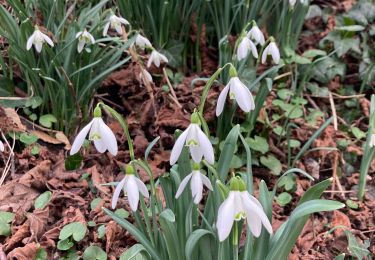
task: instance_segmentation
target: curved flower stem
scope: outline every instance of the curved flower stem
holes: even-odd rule
[[[111,115],[115,117],[122,127],[124,131],[124,133],[127,139],[131,161],[134,161],[135,159],[133,144],[133,142],[130,135],[127,122],[125,118],[122,117],[119,113],[109,106],[103,103],[104,102],[99,102],[97,106],[101,106],[100,105],[111,114]]]
[[[229,65],[232,66],[234,66],[230,63],[226,63],[224,66],[219,68],[211,77],[207,82],[203,91],[202,94],[198,111],[201,115],[203,115],[204,107],[208,94],[209,91],[214,82],[223,69]]]

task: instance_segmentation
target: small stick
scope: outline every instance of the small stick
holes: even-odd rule
[[[182,106],[179,102],[177,98],[176,94],[171,83],[170,82],[166,71],[164,67],[163,69],[163,73],[170,90],[173,97],[173,99],[177,105],[181,108],[182,108]]]
[[[333,118],[333,122],[335,131],[339,131],[338,130],[337,116],[335,106],[333,99],[332,94],[333,93],[329,92],[329,99],[331,107]]]

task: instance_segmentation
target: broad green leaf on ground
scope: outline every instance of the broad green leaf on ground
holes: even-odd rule
[[[280,162],[276,157],[272,155],[267,155],[269,156],[263,156],[260,158],[260,162],[269,169],[270,169],[273,175],[280,175],[282,168],[282,166]]]
[[[73,237],[74,240],[78,242],[79,241],[83,239],[85,235],[87,230],[86,225],[80,222],[73,222],[64,226],[60,232],[59,239],[62,240],[69,238],[69,237]]]
[[[47,191],[39,195],[34,204],[35,209],[43,209],[49,202],[52,196],[52,192],[51,191]]]
[[[265,138],[258,136],[254,136],[254,138],[245,138],[246,142],[252,150],[260,152],[263,154],[264,154],[269,151],[269,146],[267,141]]]
[[[88,246],[90,247],[86,248],[83,254],[83,260],[107,260],[107,255],[104,250],[97,246]]]

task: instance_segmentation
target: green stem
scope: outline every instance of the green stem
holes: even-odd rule
[[[233,260],[238,260],[238,223],[236,222],[234,223],[233,236],[233,241],[232,239],[233,247]]]

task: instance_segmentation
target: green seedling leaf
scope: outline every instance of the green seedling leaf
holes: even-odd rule
[[[49,202],[52,196],[52,192],[51,191],[47,191],[39,195],[34,204],[34,208],[37,209],[44,209],[45,207]]]
[[[366,133],[360,130],[359,128],[352,126],[351,128],[351,132],[352,132],[356,139],[360,140],[364,138],[366,138]]]
[[[146,249],[145,248],[142,244],[136,244],[134,245],[122,253],[120,257],[120,260],[146,260],[150,259],[149,254],[148,254]]]
[[[77,153],[71,156],[68,156],[66,160],[65,161],[65,169],[68,171],[74,170],[79,168],[83,160],[83,158],[81,154],[79,153]]]
[[[88,221],[87,224],[89,227],[95,227],[96,226],[96,222],[94,221]]]
[[[303,57],[308,58],[314,58],[318,56],[325,56],[328,54],[325,51],[317,49],[312,49],[305,51],[302,55]]]
[[[285,129],[284,131],[283,127],[279,126],[275,126],[277,127],[273,128],[273,132],[278,135],[280,136],[285,134]]]
[[[34,145],[31,150],[30,153],[33,155],[38,155],[40,153],[40,149],[39,145]]]
[[[365,27],[360,25],[350,25],[346,26],[343,26],[335,27],[334,30],[343,31],[355,32],[362,31],[366,28]]]
[[[13,221],[15,214],[10,212],[0,211],[0,222],[9,223],[11,223]]]
[[[9,224],[5,222],[0,221],[0,236],[9,236],[11,233],[11,228]]]
[[[115,211],[115,215],[116,214],[121,217],[125,219],[129,217],[130,213],[129,215],[129,212],[122,208],[118,209]]]
[[[351,254],[353,256],[357,258],[358,259],[364,259],[369,256],[370,256],[370,251],[366,248],[369,248],[370,244],[370,243],[367,239],[363,244],[358,241],[357,240],[355,236],[349,231],[348,230],[344,230],[348,240],[348,250]]]
[[[98,229],[98,238],[100,239],[104,238],[106,233],[105,234],[106,230],[105,232],[106,228],[104,224],[102,225],[100,225]]]
[[[101,198],[96,198],[92,200],[90,204],[91,211],[92,210],[94,210],[99,204],[101,200]]]
[[[280,194],[276,197],[276,202],[281,206],[283,207],[284,206],[290,203],[292,199],[292,197],[289,193],[285,192],[284,192]]]
[[[289,141],[289,146],[292,148],[297,148],[301,146],[301,142],[297,140],[293,139],[292,139],[290,140]]]
[[[52,123],[56,123],[57,121],[56,117],[54,115],[50,114],[48,114],[41,116],[39,119],[39,123],[43,126],[47,128],[51,128],[52,127]]]
[[[37,120],[37,116],[34,112],[33,114],[29,115],[29,119],[32,121],[36,121]]]
[[[296,181],[295,177],[291,174],[288,174],[283,177],[281,177],[280,181],[279,181],[277,186],[280,187],[284,187],[285,189],[285,190],[289,191],[295,188],[296,182]]]
[[[277,158],[272,155],[267,155],[269,156],[263,156],[260,158],[260,162],[269,169],[270,169],[273,175],[280,175],[282,168],[282,166],[280,162]]]
[[[355,202],[352,200],[348,199],[347,201],[346,199],[346,205],[352,209],[358,209],[359,207],[359,205]]]
[[[86,260],[107,260],[107,255],[100,247],[96,246],[88,246],[90,247],[86,248],[83,254],[83,259]]]
[[[236,155],[234,155],[231,162],[230,167],[231,168],[237,169],[243,166],[244,164],[244,163],[240,157]]]
[[[30,108],[34,109],[38,107],[43,103],[43,99],[41,98],[42,97],[37,96],[33,97],[27,100],[25,105],[27,106],[25,107],[32,107]]]
[[[85,235],[87,230],[86,225],[80,222],[73,222],[64,226],[60,232],[59,239],[62,240],[72,237],[77,242],[83,239]]]
[[[66,256],[61,258],[61,260],[79,260],[79,257],[76,251],[71,249],[71,250],[68,251]]]
[[[281,89],[277,91],[277,95],[280,99],[285,100],[289,98],[294,95],[294,92],[289,89]]]
[[[20,141],[26,145],[30,145],[34,143],[38,140],[38,137],[36,135],[30,134],[30,135],[26,133],[22,133],[20,136]]]
[[[247,144],[248,144],[251,149],[262,153],[263,154],[264,154],[269,151],[269,146],[267,141],[265,138],[258,136],[254,136],[254,138],[247,138],[245,139]]]
[[[48,255],[46,250],[43,248],[39,248],[37,251],[37,253],[34,259],[35,260],[47,260]]]
[[[67,239],[61,240],[58,241],[57,246],[58,249],[64,251],[68,250],[74,246],[74,244],[68,237]]]

